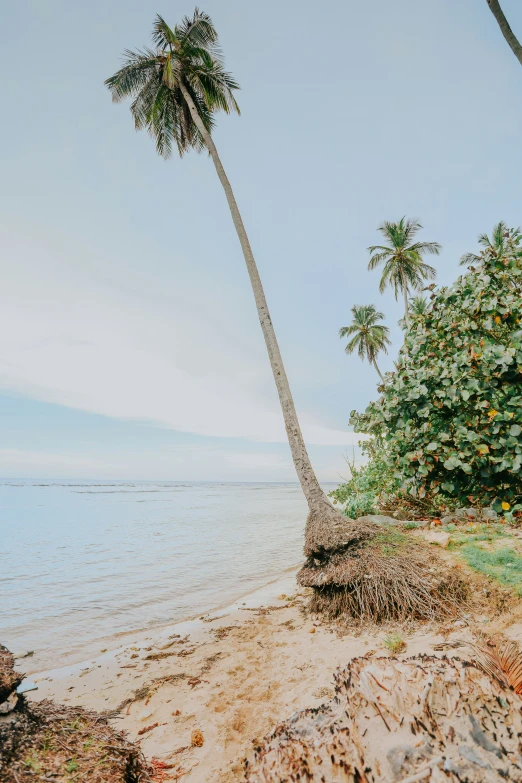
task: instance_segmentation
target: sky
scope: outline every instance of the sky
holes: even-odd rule
[[[0,476],[11,477],[250,481],[295,481],[277,397],[240,248],[212,162],[205,153],[160,160],[149,137],[134,130],[127,104],[113,105],[103,82],[120,66],[122,50],[147,45],[156,12],[172,25],[194,7],[179,0],[92,0],[84,4],[61,0],[30,0],[5,6],[1,51],[4,118],[0,131]],[[476,247],[476,237],[501,219],[514,226],[522,223],[522,69],[505,42],[485,0],[365,0],[262,0],[206,0],[202,8],[214,18],[229,69],[240,83],[241,117],[219,115],[214,138],[235,192],[255,254],[312,461],[322,482],[347,476],[346,460],[358,439],[348,426],[351,409],[362,410],[377,394],[375,369],[344,353],[338,330],[349,323],[352,305],[373,303],[384,312],[394,340],[388,356],[381,357],[382,370],[391,369],[401,343],[401,303],[378,291],[378,272],[367,272],[368,246],[378,242],[377,226],[383,221],[418,216],[424,227],[421,238],[443,244],[436,262],[439,283],[449,284],[459,275],[459,255]],[[501,0],[513,30],[522,38],[522,6],[518,0]]]

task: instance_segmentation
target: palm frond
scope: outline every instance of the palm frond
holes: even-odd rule
[[[136,130],[141,130],[147,128],[158,92],[162,84],[161,75],[155,71],[146,84],[145,83],[136,96],[130,107],[131,113],[134,119]]]
[[[339,337],[342,338],[347,337],[358,331],[358,326],[357,326],[353,324],[349,326],[341,327],[339,330]]]
[[[436,242],[419,242],[409,246],[409,250],[415,252],[420,256],[425,253],[436,255],[439,255],[441,249],[441,245]]]
[[[238,105],[233,95],[233,90],[238,90],[239,86],[230,73],[226,72],[221,64],[211,58],[207,56],[202,58],[199,64],[195,64],[187,73],[187,78],[196,90],[205,96],[206,103],[213,110],[222,110],[226,113],[233,111],[240,113]]]
[[[373,254],[370,259],[368,265],[368,269],[372,270],[376,268],[383,262],[388,260],[392,256],[394,252],[393,248],[382,248],[382,252],[376,253],[377,246],[367,248]]]
[[[195,45],[209,48],[217,44],[218,40],[217,32],[210,17],[206,13],[202,12],[196,7],[192,18],[185,16],[180,24],[176,28],[176,32],[180,39],[187,43]]]
[[[505,221],[501,221],[495,225],[492,234],[493,244],[495,248],[499,249],[503,246],[506,235],[509,231]]]
[[[153,26],[152,38],[157,47],[161,49],[168,49],[175,45],[179,42],[175,32],[172,30],[161,16],[157,13]]]
[[[105,80],[104,84],[107,86],[112,96],[113,102],[117,103],[129,97],[134,97],[140,89],[144,87],[152,76],[159,70],[158,58],[156,53],[149,49],[137,50],[139,51],[126,50],[124,53],[124,65],[112,76]]]
[[[472,264],[476,264],[481,263],[482,259],[480,256],[470,252],[469,252],[462,255],[459,262],[460,266],[466,266]]]
[[[518,695],[522,695],[522,654],[516,642],[505,639],[501,639],[487,646],[466,642],[473,648],[477,654],[478,663],[485,672],[505,686],[512,688]]]

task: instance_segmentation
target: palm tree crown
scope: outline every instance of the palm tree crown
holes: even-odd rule
[[[389,244],[372,246],[368,248],[371,255],[368,268],[372,270],[383,264],[383,269],[379,289],[382,294],[388,285],[393,288],[396,300],[400,292],[403,292],[405,307],[405,318],[408,322],[408,294],[410,287],[416,290],[420,289],[423,281],[427,279],[434,279],[436,275],[436,270],[422,260],[425,254],[439,255],[441,247],[437,242],[412,242],[422,226],[418,220],[403,218],[396,223],[385,221],[378,229]]]
[[[206,131],[213,129],[213,113],[219,110],[240,112],[232,92],[240,87],[230,74],[225,71],[217,34],[210,17],[196,8],[192,18],[186,17],[172,29],[157,15],[153,29],[154,49],[125,50],[123,67],[105,81],[116,103],[129,97],[133,98],[131,109],[137,131],[146,128],[155,141],[158,153],[165,158],[169,157],[175,144],[181,157],[190,148],[200,151],[206,146],[203,137],[192,116],[186,99],[186,92],[191,97]]]
[[[384,319],[384,314],[377,311],[374,305],[354,305],[351,310],[353,317],[351,326],[342,327],[339,331],[340,338],[348,337],[352,338],[345,347],[345,352],[352,355],[356,350],[362,360],[366,359],[374,366],[383,381],[383,377],[375,360],[380,351],[387,353],[387,347],[390,343],[389,336],[389,328],[377,322]]]
[[[501,221],[493,227],[491,238],[486,234],[479,235],[478,240],[483,249],[480,254],[468,253],[464,254],[460,260],[460,265],[469,265],[475,263],[481,263],[483,259],[482,253],[488,250],[492,251],[495,255],[500,256],[503,254],[507,239],[516,234],[520,233],[520,228],[513,229],[509,229],[504,221]]]

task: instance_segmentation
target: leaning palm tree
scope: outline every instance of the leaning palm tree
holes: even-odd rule
[[[227,113],[239,111],[234,95],[239,85],[225,69],[216,31],[209,16],[196,8],[192,18],[185,17],[180,24],[172,28],[158,15],[155,21],[152,35],[154,47],[135,51],[126,50],[122,67],[105,82],[115,103],[131,97],[130,109],[137,130],[146,129],[155,141],[157,152],[167,159],[175,147],[181,157],[190,150],[209,152],[224,190],[245,260],[278,393],[295,468],[310,509],[307,524],[307,547],[309,552],[329,548],[328,543],[340,535],[346,520],[330,503],[318,483],[307,452],[256,263],[234,195],[212,137],[215,114],[221,110]]]
[[[505,39],[522,66],[522,46],[513,32],[504,14],[500,5],[499,0],[487,0],[487,3],[494,16]]]
[[[376,358],[379,352],[383,351],[387,354],[387,346],[391,344],[389,338],[389,328],[377,322],[384,319],[384,314],[377,311],[374,305],[354,305],[351,310],[353,317],[351,325],[339,329],[339,338],[351,337],[345,348],[346,354],[353,354],[356,350],[362,360],[367,359],[375,368],[381,380],[385,381],[377,363]]]
[[[520,228],[510,230],[504,221],[501,221],[493,227],[491,238],[486,234],[479,235],[478,242],[483,249],[481,253],[488,250],[499,256],[503,254],[507,241],[511,236],[520,232]],[[460,260],[460,265],[468,265],[476,263],[481,263],[483,259],[482,255],[469,252],[463,255]]]
[[[372,246],[368,248],[371,255],[368,267],[371,271],[383,263],[384,267],[381,277],[379,289],[382,294],[389,285],[393,288],[396,300],[401,291],[404,298],[405,320],[408,325],[408,296],[410,287],[416,290],[420,289],[423,281],[427,279],[434,279],[436,275],[436,270],[422,260],[425,254],[439,255],[441,247],[437,242],[416,242],[412,241],[422,226],[418,220],[411,220],[404,217],[396,223],[385,221],[378,229],[389,244]]]

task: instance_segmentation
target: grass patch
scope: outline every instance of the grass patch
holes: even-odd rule
[[[403,635],[399,632],[393,632],[384,637],[383,641],[385,648],[393,654],[397,654],[401,652],[406,648],[406,644]]]
[[[394,528],[383,528],[367,543],[373,547],[377,547],[383,555],[393,555],[397,553],[397,551],[409,543],[409,537]]]
[[[522,596],[522,556],[510,548],[504,548],[493,551],[488,551],[472,542],[461,547],[460,552],[467,564],[475,570],[498,581],[502,584],[517,589],[518,594]]]
[[[500,525],[495,525],[481,524],[473,527],[467,530],[459,528],[451,530],[448,524],[447,529],[451,534],[451,539],[450,548],[459,547],[477,542],[493,542],[509,535],[504,526]]]

